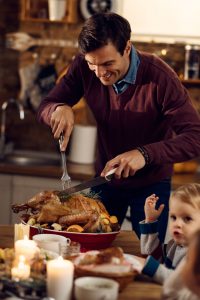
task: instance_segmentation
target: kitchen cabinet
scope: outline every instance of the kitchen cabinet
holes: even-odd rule
[[[39,178],[37,177],[28,176],[24,177],[25,176],[19,176],[15,175],[14,177],[13,175],[12,190],[12,195],[11,204],[16,203],[21,203],[25,202],[39,192],[45,190],[56,190],[60,189],[60,181],[56,179]],[[19,221],[18,216],[17,214],[13,214],[11,210],[11,223],[18,223]]]
[[[35,20],[40,21],[38,20],[47,21],[49,17],[48,14],[48,1],[46,0],[22,0],[21,15],[21,19],[24,20]]]
[[[41,22],[45,22],[49,23],[51,22],[62,23],[75,24],[77,23],[79,19],[78,12],[78,0],[21,0],[21,20],[24,21]]]
[[[11,189],[12,183],[12,176],[10,175],[1,175],[0,173],[0,224],[9,224],[11,220],[10,217],[10,208],[12,196],[12,187]]]
[[[48,178],[44,178],[32,176],[8,175],[0,175],[0,187],[1,193],[0,199],[1,203],[0,216],[0,224],[10,224],[19,223],[18,214],[14,214],[11,209],[11,205],[15,203],[24,203],[36,194],[41,191],[48,190],[61,190],[61,183],[59,179]],[[80,181],[73,180],[72,185],[80,184]]]

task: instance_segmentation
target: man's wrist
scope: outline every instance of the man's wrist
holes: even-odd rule
[[[150,159],[148,153],[144,147],[138,146],[140,147],[135,148],[143,155],[145,162],[145,163],[147,166],[150,162]]]

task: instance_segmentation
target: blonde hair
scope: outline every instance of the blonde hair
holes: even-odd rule
[[[181,186],[174,191],[173,191],[171,195],[170,200],[174,198],[181,200],[184,204],[185,203],[192,205],[195,209],[196,208],[200,210],[200,184],[196,183],[191,183]]]

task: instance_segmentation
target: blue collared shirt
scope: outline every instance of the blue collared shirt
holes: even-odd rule
[[[121,94],[123,92],[128,88],[130,84],[134,84],[136,79],[136,76],[138,68],[140,61],[137,53],[135,49],[132,44],[131,55],[130,66],[128,72],[124,78],[114,84],[113,83],[113,87],[115,91],[117,94]]]

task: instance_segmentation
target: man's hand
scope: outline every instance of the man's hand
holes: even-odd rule
[[[100,176],[105,176],[107,172],[114,168],[118,167],[117,168],[115,172],[115,177],[118,179],[122,177],[125,178],[129,177],[134,175],[136,171],[137,171],[145,166],[145,160],[142,154],[137,150],[132,150],[127,152],[126,152],[119,155],[114,158],[106,163],[105,167],[102,172]]]
[[[154,194],[153,194],[147,198],[146,199],[144,208],[145,214],[145,223],[153,222],[156,221],[162,212],[164,208],[164,204],[161,204],[157,210],[156,208],[156,204],[159,198]]]
[[[66,105],[60,105],[62,106],[58,106],[51,116],[50,125],[52,129],[52,132],[54,136],[54,138],[58,139],[63,131],[63,136],[64,138],[61,146],[61,150],[64,151],[66,150],[67,145],[69,141],[69,138],[73,129],[74,123],[74,115],[73,111],[71,107]]]

